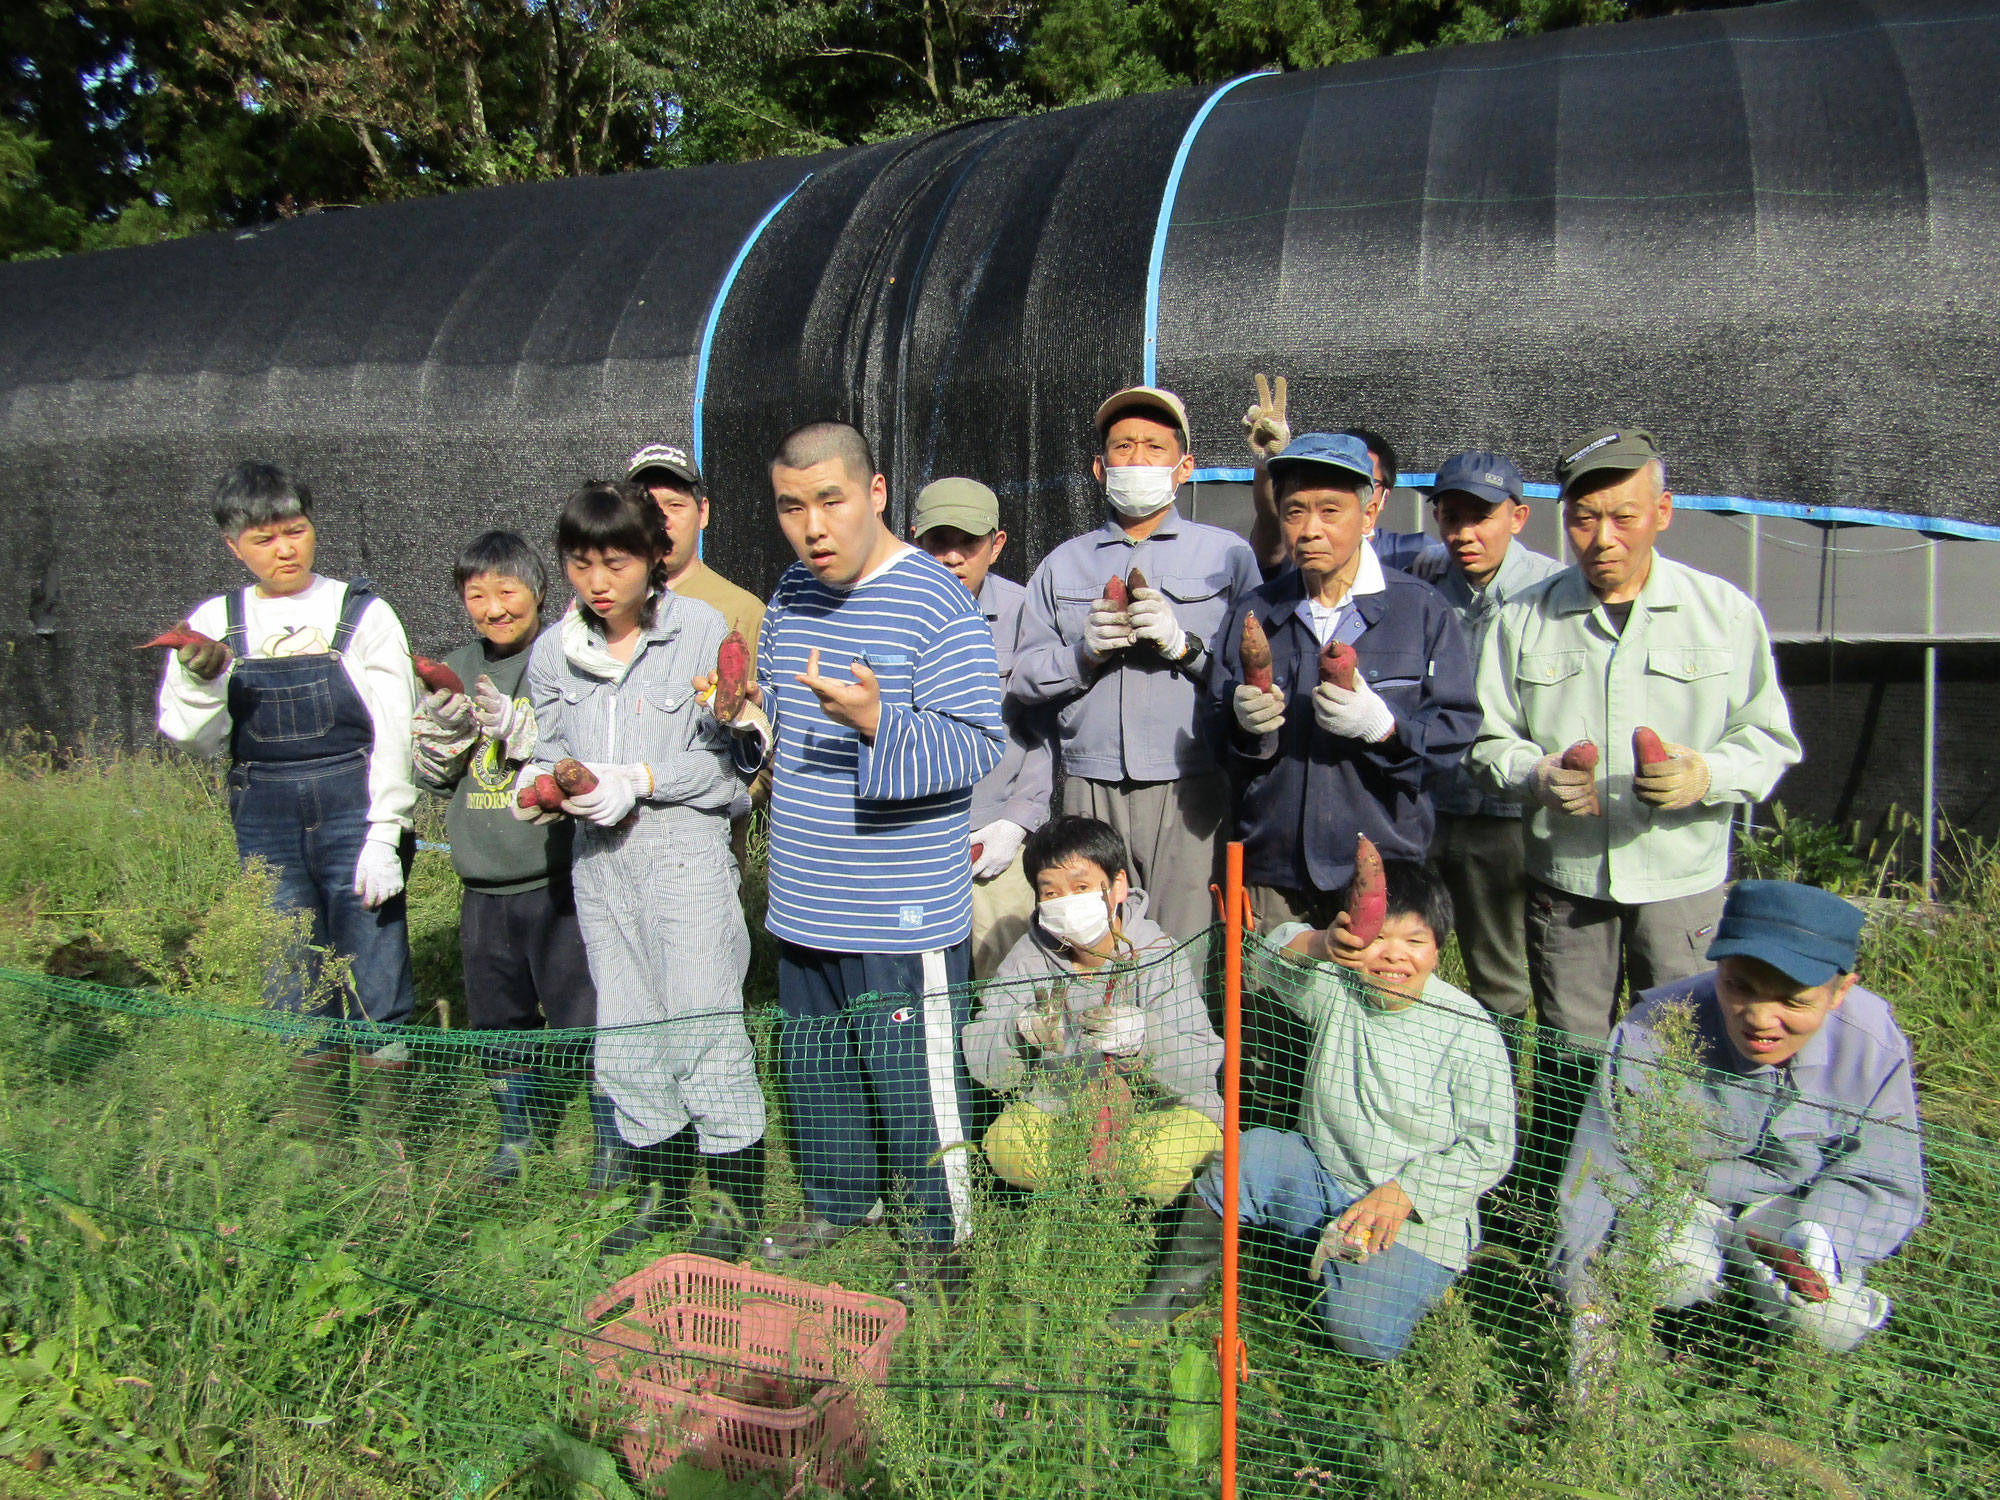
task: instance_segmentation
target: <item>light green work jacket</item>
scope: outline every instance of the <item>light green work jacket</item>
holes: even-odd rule
[[[1671,899],[1709,890],[1725,880],[1734,805],[1761,801],[1802,754],[1778,680],[1766,626],[1754,602],[1731,584],[1657,554],[1622,634],[1617,633],[1579,569],[1568,568],[1510,600],[1484,641],[1476,684],[1485,719],[1468,759],[1493,790],[1524,790],[1536,762],[1583,739],[1598,744],[1600,817],[1574,817],[1534,806],[1526,826],[1527,872],[1550,886],[1576,895],[1631,904]],[[1700,804],[1677,811],[1659,811],[1634,794],[1633,729],[1643,725],[1707,758],[1712,783]]]
[[[1399,1010],[1383,1010],[1353,971],[1284,951],[1305,924],[1284,924],[1245,941],[1245,981],[1301,1016],[1312,1029],[1312,1049],[1298,1126],[1326,1171],[1355,1198],[1394,1180],[1415,1206],[1397,1241],[1453,1271],[1462,1270],[1480,1239],[1477,1200],[1501,1180],[1512,1165],[1515,1147],[1515,1101],[1510,1063],[1497,1025],[1478,1002],[1432,974],[1419,1001]]]

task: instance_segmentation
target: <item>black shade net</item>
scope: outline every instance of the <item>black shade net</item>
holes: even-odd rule
[[[459,638],[449,559],[480,528],[507,524],[543,540],[558,497],[647,441],[692,440],[700,339],[732,265],[770,210],[798,189],[744,256],[716,322],[702,417],[716,512],[707,554],[724,573],[761,594],[790,558],[765,512],[764,455],[790,424],[826,415],[855,419],[879,448],[898,525],[928,478],[971,473],[1000,492],[1014,576],[1096,517],[1089,416],[1103,394],[1145,375],[1149,256],[1177,150],[1208,91],[1184,90],[958,129],[829,156],[484,190],[151,247],[0,268],[0,715],[11,726],[144,737],[158,660],[128,649],[241,575],[213,538],[205,496],[221,468],[252,455],[293,467],[319,495],[325,572],[373,578],[425,650]],[[1661,436],[1677,491],[2000,523],[1993,491],[1994,141],[2000,15],[1978,5],[1813,0],[1252,79],[1222,98],[1197,134],[1175,193],[1159,297],[1159,378],[1189,398],[1199,461],[1226,469],[1246,461],[1235,427],[1256,369],[1291,376],[1295,429],[1362,421],[1392,433],[1417,471],[1471,444],[1514,452],[1542,479],[1563,436],[1605,421],[1643,422]]]

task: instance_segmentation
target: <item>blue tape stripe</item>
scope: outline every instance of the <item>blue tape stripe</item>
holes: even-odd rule
[[[1727,496],[1690,495],[1674,492],[1675,507],[1698,511],[1736,513],[1794,519],[1827,524],[1881,526],[1952,538],[1983,541],[2000,541],[2000,526],[1942,517],[1922,516],[1845,506],[1825,506]],[[1250,483],[1255,476],[1252,467],[1197,469],[1191,477],[1195,483]],[[1523,486],[1526,498],[1552,500],[1560,498],[1557,485],[1529,482]],[[1398,476],[1399,485],[1423,490],[1435,482],[1435,473],[1403,473]]]
[[[1157,345],[1159,298],[1164,258],[1172,215],[1181,179],[1195,139],[1211,113],[1224,96],[1243,83],[1274,71],[1267,69],[1230,80],[1218,88],[1205,100],[1185,129],[1163,191],[1156,222],[1147,271],[1142,385],[1156,385],[1158,381]]]
[[[751,230],[740,246],[717,290],[708,312],[699,348],[692,407],[692,455],[698,469],[704,465],[704,414],[706,386],[713,342],[724,307],[743,264],[765,229],[813,175],[809,172],[769,209]]]

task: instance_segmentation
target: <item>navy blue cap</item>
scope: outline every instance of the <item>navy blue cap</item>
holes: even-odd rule
[[[1782,881],[1744,880],[1732,887],[1706,957],[1712,960],[1730,956],[1755,957],[1808,988],[1825,984],[1838,974],[1854,970],[1864,914],[1853,904],[1823,889]]]
[[[1374,466],[1367,445],[1362,439],[1349,435],[1312,432],[1295,436],[1287,447],[1268,461],[1268,469],[1274,475],[1286,468],[1307,464],[1323,465],[1350,472],[1373,484]]]
[[[1446,492],[1464,493],[1491,505],[1522,500],[1524,492],[1524,478],[1518,466],[1505,456],[1483,451],[1468,451],[1448,459],[1438,470],[1431,491],[1433,497]]]

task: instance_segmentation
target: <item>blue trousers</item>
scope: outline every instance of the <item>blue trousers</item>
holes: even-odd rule
[[[966,939],[949,948],[909,954],[835,953],[782,943],[779,964],[779,1004],[785,1018],[780,1049],[788,1100],[788,1128],[806,1199],[814,1212],[837,1224],[857,1224],[877,1201],[900,1196],[915,1220],[907,1229],[914,1237],[949,1245],[969,1233],[971,1153],[978,1132],[971,1118],[971,1091],[959,1043],[969,1015],[970,942]],[[883,998],[854,1006],[864,995]]]
[[[262,858],[276,875],[275,905],[280,912],[303,911],[311,913],[311,943],[352,960],[352,1006],[338,995],[316,1006],[312,1013],[397,1026],[410,1021],[415,1000],[403,894],[370,911],[353,891],[356,867],[368,829],[369,794],[365,753],[323,761],[235,763],[228,774],[229,805],[241,859]],[[275,1006],[295,1013],[304,1009],[304,977],[295,971],[284,977],[266,997]],[[406,875],[415,850],[407,835],[403,855]]]
[[[1455,1280],[1458,1273],[1398,1243],[1358,1264],[1331,1259],[1324,1270],[1317,1308],[1335,1345],[1350,1356],[1387,1362],[1404,1352],[1419,1319]],[[1241,1139],[1239,1223],[1272,1228],[1292,1238],[1317,1242],[1325,1226],[1357,1199],[1327,1172],[1306,1137],[1296,1132],[1258,1127],[1245,1133]],[[1222,1214],[1222,1174],[1218,1163],[1203,1174],[1196,1188],[1209,1207]]]

